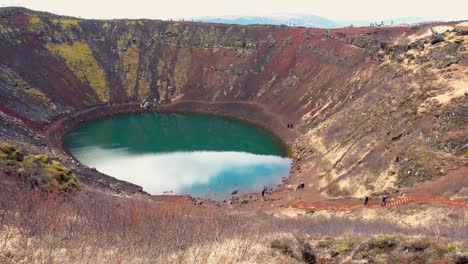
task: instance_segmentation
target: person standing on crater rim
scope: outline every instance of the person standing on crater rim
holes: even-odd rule
[[[382,198],[381,206],[385,207],[386,205],[387,197],[385,194]]]
[[[263,198],[264,197],[267,190],[266,186],[263,186],[261,194]]]
[[[364,206],[367,206],[369,201],[369,197],[367,195],[364,200]]]

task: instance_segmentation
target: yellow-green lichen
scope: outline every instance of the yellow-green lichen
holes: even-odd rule
[[[164,34],[167,38],[176,37],[178,36],[181,30],[179,27],[179,23],[175,23],[170,25],[169,26],[165,32]]]
[[[27,95],[31,96],[47,105],[51,108],[57,108],[46,95],[40,90],[32,87],[25,81],[15,72],[9,68],[5,66],[2,67],[0,67],[0,76],[4,79],[12,86],[19,92],[23,93],[23,92]]]
[[[360,241],[356,239],[345,239],[343,240],[337,241],[335,248],[336,251],[341,254],[346,253],[352,250]]]
[[[66,64],[82,82],[83,84],[87,84],[93,88],[101,101],[106,102],[109,100],[109,91],[106,83],[104,71],[100,68],[93,55],[92,52],[87,43],[83,42],[73,42],[73,45],[63,44],[48,44],[47,47],[53,54],[63,59]]]
[[[127,20],[126,22],[125,20],[125,24],[126,26],[137,25],[143,25],[143,22],[138,20]]]
[[[105,31],[106,30],[110,28],[110,23],[106,21],[106,22],[103,23],[102,27]]]
[[[34,88],[31,88],[27,90],[27,92],[35,97],[39,100],[49,105],[51,105],[51,101],[43,92],[38,89]]]
[[[123,71],[125,75],[124,81],[124,85],[128,96],[132,96],[136,84],[137,78],[137,73],[139,61],[139,48],[137,47],[131,47],[126,50],[128,51],[121,54],[121,60]]]
[[[147,98],[151,93],[151,85],[150,81],[149,74],[148,72],[144,72],[140,78],[139,81],[139,87],[138,91],[139,99],[143,100]]]
[[[32,32],[40,32],[45,30],[45,26],[40,17],[36,15],[29,15],[29,30]]]
[[[117,43],[118,47],[122,47],[126,45],[134,39],[133,33],[127,32],[120,36],[120,37],[117,41]]]
[[[33,174],[38,177],[39,183],[43,186],[50,188],[54,188],[62,190],[67,190],[80,188],[81,184],[75,174],[61,163],[57,161],[53,160],[47,155],[36,155],[34,156],[26,156],[22,162],[22,166],[23,172],[27,172]]]
[[[62,190],[68,190],[80,188],[81,184],[75,174],[69,169],[61,163],[55,160],[53,160],[47,155],[36,155],[24,156],[19,149],[8,143],[4,142],[0,142],[0,160],[6,164],[10,164],[17,167],[16,171],[19,175],[25,173],[37,179],[42,187],[44,187]]]
[[[1,143],[0,144],[0,159],[5,159],[16,160],[22,155],[21,151],[16,148],[10,144],[3,142]]]
[[[67,31],[69,31],[73,29],[80,29],[79,21],[76,19],[52,19],[51,21],[54,26],[60,26],[62,30]]]
[[[383,249],[395,247],[399,241],[399,237],[394,235],[382,234],[383,235],[378,235],[373,238],[370,243],[371,247],[372,248]]]
[[[449,254],[456,253],[460,252],[460,248],[457,245],[453,244],[449,243],[451,244],[447,244],[441,247],[441,249],[444,253]]]

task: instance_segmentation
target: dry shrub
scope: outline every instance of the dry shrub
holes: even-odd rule
[[[294,219],[281,219],[262,213],[246,215],[220,208],[215,210],[201,207],[170,206],[164,203],[158,203],[144,197],[132,197],[128,198],[93,192],[84,191],[68,194],[26,190],[12,192],[0,192],[0,263],[134,263],[207,263],[272,262],[285,263],[297,261],[301,258],[291,258],[270,247],[272,241],[280,234],[306,237],[314,236],[349,237],[363,236],[367,237],[378,234],[397,234],[448,237],[459,239],[467,239],[467,228],[462,217],[454,217],[451,223],[435,223],[438,227],[430,226],[418,229],[403,228],[390,223],[360,221],[343,218],[315,218],[301,217]],[[450,232],[456,228],[458,232]]]

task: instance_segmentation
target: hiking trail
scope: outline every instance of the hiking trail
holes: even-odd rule
[[[424,196],[409,196],[397,198],[387,201],[386,205],[382,206],[379,204],[369,204],[365,206],[363,204],[345,205],[341,204],[337,205],[329,205],[317,203],[310,203],[306,201],[302,200],[297,201],[291,204],[290,203],[290,207],[297,209],[305,209],[328,210],[350,210],[363,207],[368,208],[375,209],[379,208],[381,209],[394,207],[399,206],[405,204],[419,202],[425,202],[430,201],[437,202],[444,205],[457,207],[468,208],[468,202],[460,199],[449,199],[431,195],[426,195]]]

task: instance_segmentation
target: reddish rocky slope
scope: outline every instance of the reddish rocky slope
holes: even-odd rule
[[[97,105],[121,105],[127,103],[142,103],[147,109],[162,108],[187,102],[183,109],[188,110],[230,114],[270,127],[291,145],[295,159],[292,175],[278,192],[283,193],[300,181],[306,182],[311,195],[319,193],[324,196],[357,196],[399,191],[422,181],[432,181],[454,170],[466,171],[466,160],[468,156],[468,66],[468,40],[466,29],[457,27],[455,23],[409,27],[354,28],[331,30],[266,26],[247,26],[142,20],[113,20],[109,21],[83,20],[14,8],[0,9],[0,139],[28,143],[33,151],[40,151],[45,129],[61,118]],[[468,181],[458,178],[459,183],[444,190],[450,195],[467,196]],[[259,109],[275,119],[271,123],[255,113]],[[285,129],[285,123],[295,123],[293,131]],[[61,152],[52,146],[46,151]],[[433,37],[433,32],[442,31],[440,35]],[[222,112],[216,105],[224,105]]]

